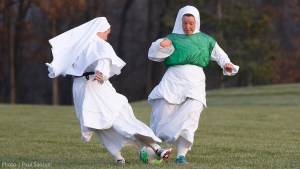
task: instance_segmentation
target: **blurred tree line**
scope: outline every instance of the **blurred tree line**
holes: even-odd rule
[[[52,62],[51,48],[48,40],[57,35],[99,16],[106,16],[112,27],[112,32],[108,40],[114,48],[119,57],[123,59],[127,64],[122,70],[121,75],[110,78],[117,91],[127,96],[130,101],[146,99],[149,93],[160,80],[165,70],[163,63],[156,63],[147,59],[148,50],[152,42],[169,34],[173,28],[178,10],[185,5],[193,5],[199,9],[201,22],[200,30],[214,37],[218,43],[229,56],[234,63],[240,66],[240,73],[233,77],[224,77],[221,70],[215,62],[211,62],[209,66],[204,69],[207,77],[207,89],[282,83],[294,83],[300,81],[300,57],[299,36],[300,4],[299,0],[250,0],[246,1],[224,0],[71,0],[0,0],[0,103],[68,104],[72,104],[72,76],[60,77],[53,79],[47,77],[48,72],[44,62]]]

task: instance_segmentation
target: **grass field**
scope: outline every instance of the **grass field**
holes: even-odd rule
[[[226,168],[251,168],[255,169],[284,168],[300,168],[300,84],[264,86],[246,88],[238,88],[222,90],[212,90],[207,93],[208,108],[202,112],[199,128],[196,133],[194,145],[186,158],[190,163],[184,166],[174,164],[176,152],[168,160],[159,165],[144,165],[138,157],[138,146],[124,147],[123,155],[129,163],[124,166],[116,166],[112,157],[98,142],[94,136],[90,143],[84,143],[80,141],[79,125],[76,118],[73,106],[16,105],[0,104],[0,168],[164,168],[168,169],[183,168],[213,168],[217,169]],[[137,118],[149,125],[150,105],[145,101],[131,103]],[[174,146],[164,144],[164,146]]]

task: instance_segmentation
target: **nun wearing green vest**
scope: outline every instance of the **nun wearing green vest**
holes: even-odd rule
[[[163,62],[167,68],[167,70],[159,84],[153,89],[148,98],[148,100],[152,107],[150,126],[154,132],[161,140],[176,145],[178,152],[175,163],[187,164],[186,155],[193,145],[195,131],[197,130],[201,113],[206,106],[205,75],[202,69],[207,66],[210,60],[216,61],[223,70],[223,75],[234,76],[238,71],[239,67],[231,62],[227,55],[212,37],[200,31],[200,17],[199,12],[194,6],[185,6],[179,10],[172,33],[163,38],[152,43],[148,53],[148,58],[153,61],[159,62]]]

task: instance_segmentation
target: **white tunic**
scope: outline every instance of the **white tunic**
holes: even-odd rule
[[[126,97],[116,92],[116,91],[108,79],[115,74],[120,72],[120,67],[116,66],[116,58],[119,63],[121,59],[116,56],[113,52],[102,52],[107,50],[110,45],[105,41],[95,39],[95,43],[86,50],[88,51],[81,53],[87,57],[96,58],[92,56],[96,54],[97,50],[92,50],[91,47],[96,47],[103,57],[95,61],[86,68],[85,72],[89,71],[102,72],[104,81],[93,81],[94,75],[90,75],[88,81],[85,76],[81,77],[74,77],[73,90],[73,95],[77,118],[80,121],[82,134],[82,140],[87,141],[91,139],[93,131],[98,130],[105,131],[108,129],[112,128],[117,132],[126,138],[131,140],[120,141],[123,143],[135,140],[134,135],[138,134],[149,137],[151,139],[156,142],[162,142],[159,138],[155,136],[152,130],[146,125],[137,119],[135,117],[132,109]],[[103,46],[108,48],[104,49],[103,50]],[[85,57],[77,57],[81,59]]]
[[[206,106],[205,75],[201,67],[193,65],[178,65],[169,67],[158,85],[153,89],[148,98],[148,100],[152,107],[150,126],[154,133],[165,142],[176,144],[179,137],[182,137],[187,140],[190,144],[189,148],[191,148],[194,140],[194,134],[198,127],[200,115],[203,109],[203,105]],[[161,62],[174,51],[174,47],[172,46],[165,48],[160,47],[160,42],[164,39],[159,39],[151,45],[148,55],[149,59],[154,61]],[[223,68],[226,63],[231,63],[226,53],[216,43],[211,55],[211,60],[215,61]],[[239,68],[238,66],[234,65],[234,69],[231,73],[224,71],[224,75],[232,75],[236,74]]]
[[[192,65],[179,65],[175,66],[172,66],[168,68],[161,81],[152,91],[147,99],[150,101],[154,99],[163,98],[172,104],[179,104],[183,102],[187,97],[192,98],[201,102],[206,106],[205,81],[205,75],[202,68],[198,66]],[[161,48],[159,44],[164,39],[159,39],[151,45],[148,55],[149,59],[154,61],[161,62],[167,57],[172,54],[174,50],[173,46],[166,48]],[[231,63],[226,53],[221,49],[217,43],[216,43],[211,55],[211,60],[216,61],[222,69],[226,63]],[[234,70],[230,73],[223,70],[223,74],[231,76],[235,75],[238,71],[239,67],[234,64]]]

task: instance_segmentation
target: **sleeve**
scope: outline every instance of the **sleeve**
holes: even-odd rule
[[[170,47],[161,48],[163,47],[160,46],[160,42],[164,39],[158,39],[157,41],[153,42],[149,49],[148,54],[148,58],[153,61],[160,62],[164,61],[164,59],[171,55],[174,51],[174,48],[172,44]]]
[[[238,71],[239,70],[239,66],[232,64],[228,56],[220,47],[216,42],[215,45],[213,49],[211,54],[211,58],[210,59],[217,62],[219,66],[223,69],[223,74],[226,75],[231,76],[235,75]],[[225,63],[226,65],[227,63],[231,63],[233,66],[234,67],[231,73],[224,70]]]
[[[110,75],[111,63],[110,59],[101,59],[99,60],[98,61],[98,62],[95,68],[95,72],[101,72],[103,75],[103,80],[105,81],[109,79]]]

